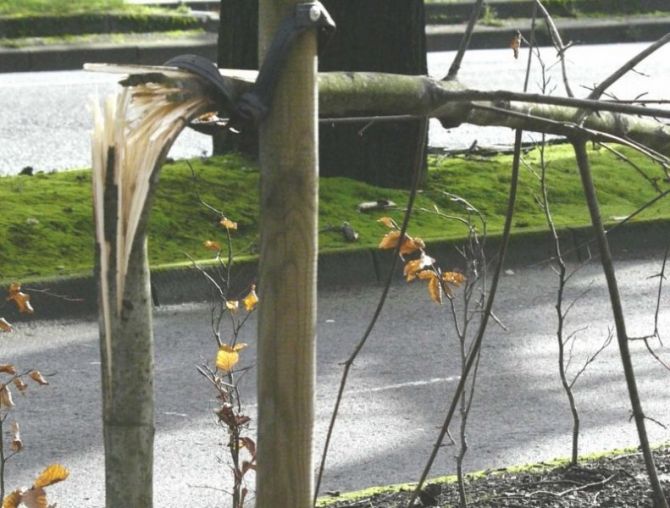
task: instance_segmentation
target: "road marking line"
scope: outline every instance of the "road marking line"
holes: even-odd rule
[[[425,386],[440,383],[450,382],[459,380],[461,376],[450,376],[445,378],[434,378],[427,380],[413,381],[388,385],[372,388],[353,390],[349,391],[350,394],[359,394],[379,392],[384,391],[398,389],[421,386]]]

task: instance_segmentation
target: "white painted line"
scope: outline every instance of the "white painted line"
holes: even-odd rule
[[[408,382],[382,386],[378,387],[354,390],[349,391],[348,393],[355,394],[361,394],[378,392],[414,387],[425,386],[434,384],[451,382],[459,380],[461,376],[450,376],[445,378],[434,378],[427,380],[412,381]],[[347,393],[345,392],[345,397]]]

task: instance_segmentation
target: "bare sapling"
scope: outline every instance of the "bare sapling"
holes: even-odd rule
[[[226,448],[233,477],[231,490],[223,489],[230,494],[232,508],[243,508],[251,498],[247,475],[256,470],[256,441],[249,435],[251,419],[244,411],[239,383],[252,366],[238,367],[240,353],[248,345],[239,341],[241,330],[254,311],[258,302],[254,283],[247,287],[244,298],[232,297],[233,290],[232,281],[234,257],[232,233],[237,230],[237,223],[226,217],[223,213],[201,200],[202,204],[217,214],[218,223],[225,232],[226,243],[222,246],[219,241],[208,239],[203,242],[203,248],[215,252],[214,269],[211,274],[204,268],[194,263],[195,268],[201,272],[216,296],[211,308],[211,332],[218,349],[216,354],[213,368],[206,364],[198,367],[198,371],[209,381],[216,391],[218,406],[215,412],[217,424],[223,428],[227,435]],[[229,326],[224,329],[223,321],[229,319]]]
[[[447,299],[458,346],[460,365],[460,376],[466,375],[465,368],[474,338],[473,333],[481,316],[486,298],[486,261],[485,246],[487,230],[486,218],[477,208],[461,197],[449,195],[450,200],[463,209],[463,217],[455,217],[436,210],[438,214],[448,220],[458,220],[466,229],[466,237],[464,243],[459,250],[465,264],[463,286],[458,303],[455,295],[448,286],[442,287]],[[476,361],[467,385],[460,395],[458,449],[456,460],[457,478],[460,504],[463,508],[468,505],[466,491],[466,476],[463,465],[469,447],[467,433],[468,421],[474,399],[477,377],[481,355],[481,350],[476,353]],[[502,324],[494,317],[498,323]]]

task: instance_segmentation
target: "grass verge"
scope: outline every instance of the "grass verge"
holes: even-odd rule
[[[0,47],[16,49],[28,47],[60,45],[67,44],[78,45],[98,43],[113,44],[129,44],[133,43],[144,44],[148,42],[153,42],[171,40],[177,39],[181,41],[188,39],[192,39],[199,42],[206,33],[205,30],[199,29],[194,30],[175,30],[156,32],[138,34],[128,33],[113,33],[38,37],[0,38]]]
[[[29,16],[34,15],[51,16],[119,11],[137,11],[143,8],[139,6],[126,4],[123,0],[3,0],[0,4],[0,15],[13,16]]]
[[[93,263],[93,235],[90,172],[85,169],[58,173],[3,177],[0,186],[0,280],[33,278],[89,272]],[[234,237],[236,255],[254,255],[258,250],[258,172],[255,163],[236,155],[192,160],[193,174],[187,161],[169,163],[164,166],[150,224],[150,261],[153,266],[187,261],[189,255],[201,260],[212,256],[202,247],[205,239],[225,243],[225,233],[218,224],[219,215],[201,204],[200,199],[240,224]],[[436,208],[447,214],[462,215],[463,210],[454,204],[447,192],[464,197],[487,216],[489,233],[501,231],[510,177],[511,155],[502,155],[490,158],[464,158],[430,157],[427,185],[418,198],[409,234],[429,240],[462,238],[466,230],[458,221],[441,219],[435,212]],[[326,251],[376,246],[386,229],[375,221],[382,215],[389,215],[400,221],[408,192],[380,188],[344,178],[322,178],[320,184],[320,250]],[[657,194],[650,184],[631,168],[603,149],[590,152],[604,220],[611,222],[632,212]],[[588,215],[570,146],[558,145],[549,148],[549,196],[557,227],[582,226],[588,224]],[[538,178],[529,170],[523,170],[521,179],[514,226],[516,233],[546,228],[543,215],[536,201],[539,191]],[[359,202],[388,199],[398,204],[398,208],[386,212],[360,213],[357,209]],[[664,199],[643,213],[636,220],[670,218],[670,208]],[[670,188],[662,179],[663,173],[635,154],[626,153],[645,172],[655,175],[663,188]],[[336,228],[344,222],[350,223],[360,236],[356,243],[348,243]],[[534,149],[524,158],[529,165],[537,162],[538,154]]]

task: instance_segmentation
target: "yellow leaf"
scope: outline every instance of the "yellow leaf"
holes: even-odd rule
[[[69,472],[67,468],[59,464],[53,464],[48,466],[42,471],[33,484],[33,489],[40,489],[54,484],[64,480],[69,476]]]
[[[239,301],[237,300],[227,300],[226,303],[226,307],[230,312],[235,313],[239,310]]]
[[[14,375],[17,373],[15,366],[11,364],[0,364],[0,373],[5,373],[9,374]]]
[[[383,217],[379,219],[376,221],[386,226],[387,228],[392,229],[399,229],[396,223],[392,218],[388,217]]]
[[[220,220],[219,224],[221,225],[228,230],[237,230],[238,226],[236,222],[234,222],[229,219],[225,217]]]
[[[18,422],[14,421],[11,426],[12,438],[11,444],[11,448],[14,452],[18,453],[22,450],[24,446],[20,434],[20,428]]]
[[[399,239],[400,235],[400,231],[394,230],[386,234],[382,239],[378,247],[378,248],[383,250],[386,249],[391,249],[395,248],[398,244]]]
[[[245,343],[240,343],[233,346],[225,344],[220,347],[216,358],[216,367],[225,372],[230,372],[239,360],[239,351],[245,348],[248,345]]]
[[[11,408],[15,405],[13,401],[12,393],[7,385],[1,385],[0,392],[0,408],[4,407]]]
[[[255,291],[256,284],[252,285],[250,290],[246,297],[243,299],[243,303],[247,311],[250,312],[254,310],[256,306],[259,301],[259,299]]]
[[[215,241],[209,240],[203,241],[203,245],[206,249],[217,252],[221,251],[221,247],[219,243]]]
[[[2,508],[17,508],[22,500],[22,494],[21,490],[17,489],[4,498]]]
[[[48,382],[39,371],[35,370],[32,370],[29,374],[30,378],[34,380],[36,382],[41,385],[46,385],[50,384]]]
[[[437,276],[433,276],[429,281],[428,286],[428,292],[432,300],[440,305],[442,302],[442,289],[439,280]]]
[[[0,331],[5,332],[11,332],[14,330],[12,325],[4,318],[0,318]]]

